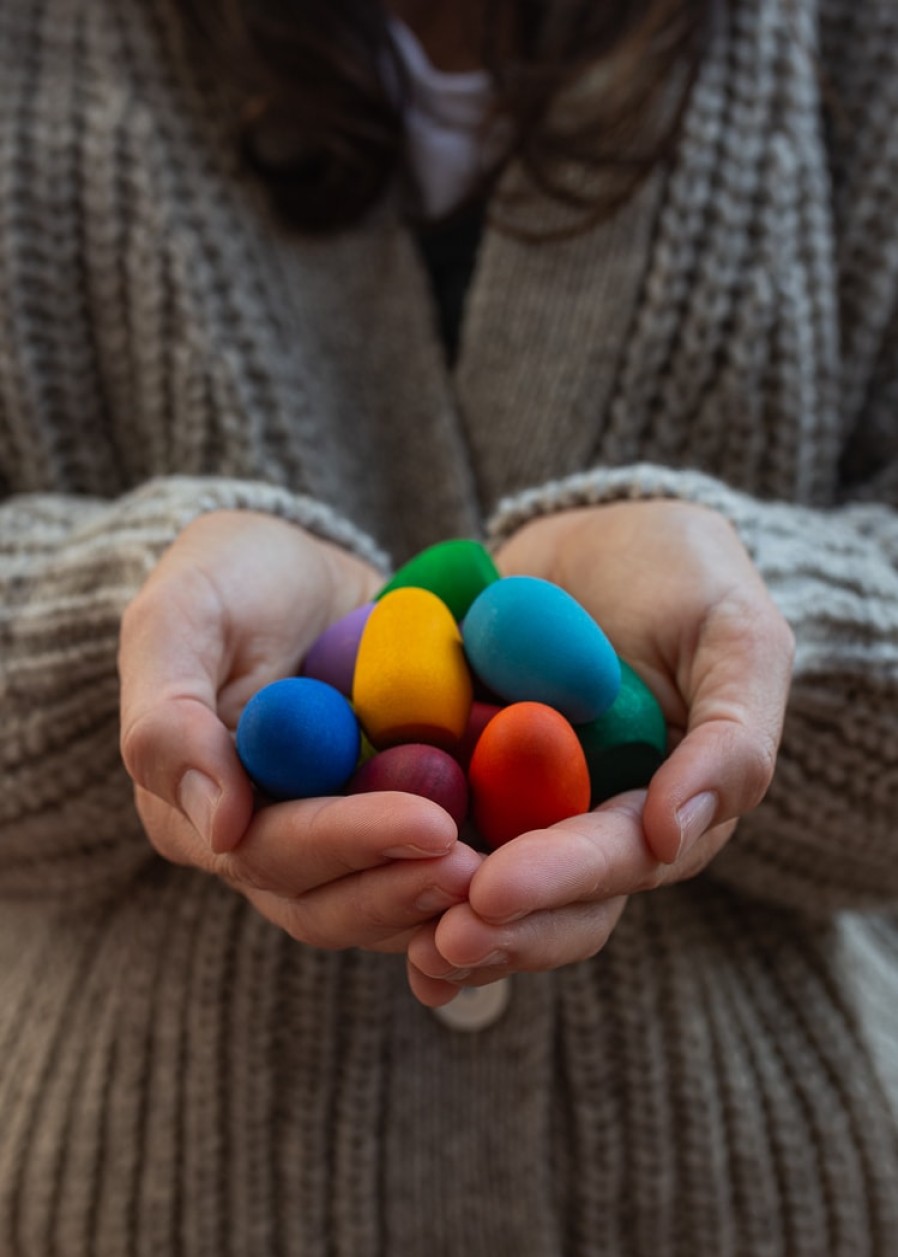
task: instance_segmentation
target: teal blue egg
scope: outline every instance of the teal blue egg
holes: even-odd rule
[[[594,619],[569,593],[549,581],[529,576],[511,576],[487,586],[470,607],[461,627],[467,660],[479,679],[495,694],[509,702],[528,701],[542,702],[558,710],[574,725],[594,720],[613,704],[621,684],[620,662],[609,640]]]

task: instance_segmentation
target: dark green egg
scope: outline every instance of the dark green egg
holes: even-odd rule
[[[667,748],[667,731],[665,718],[659,704],[649,688],[629,665],[621,660],[621,685],[616,699],[608,710],[591,722],[576,726],[576,731],[586,756],[590,776],[593,807],[619,793],[645,787],[665,757]]]

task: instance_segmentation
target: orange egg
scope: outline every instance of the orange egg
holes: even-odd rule
[[[473,818],[480,833],[489,846],[496,847],[529,830],[548,827],[568,817],[589,811],[590,781],[586,758],[572,725],[555,709],[537,702],[520,702],[504,708],[489,721],[476,744],[469,770]]]

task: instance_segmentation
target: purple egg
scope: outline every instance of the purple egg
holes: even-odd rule
[[[364,763],[355,771],[346,788],[349,794],[394,790],[418,795],[432,800],[450,814],[459,827],[467,816],[468,790],[465,774],[452,756],[436,747],[418,743],[406,743],[385,750]]]
[[[351,694],[356,658],[361,637],[374,605],[372,601],[355,609],[326,628],[309,648],[302,662],[301,674],[327,683],[349,698]]]

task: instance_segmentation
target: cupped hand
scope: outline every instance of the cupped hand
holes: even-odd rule
[[[371,597],[383,580],[369,565],[283,520],[251,512],[219,511],[194,520],[167,551],[123,617],[120,651],[122,756],[135,785],[136,805],[150,840],[164,858],[217,874],[241,891],[261,912],[296,938],[323,947],[365,946],[382,950],[403,950],[414,929],[448,906],[462,902],[481,857],[459,842],[452,818],[429,801],[398,793],[288,802],[256,810],[252,787],[236,755],[232,730],[249,697],[265,684],[296,671],[306,650],[325,627]]]
[[[408,950],[411,987],[424,1003],[450,1000],[460,984],[480,984],[517,970],[546,970],[593,955],[606,943],[630,895],[696,875],[728,841],[739,817],[760,803],[772,778],[788,695],[794,647],[792,635],[734,530],[722,516],[702,506],[667,500],[617,503],[567,512],[527,525],[497,555],[501,573],[543,576],[567,589],[591,612],[619,652],[645,680],[662,704],[670,732],[671,752],[644,791],[614,799],[591,813],[518,838],[488,856],[472,879],[468,901],[418,931]]]

